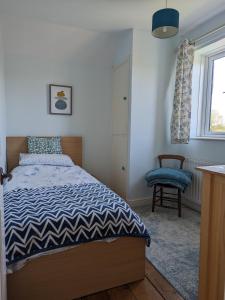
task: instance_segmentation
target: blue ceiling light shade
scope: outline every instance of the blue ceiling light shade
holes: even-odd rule
[[[162,39],[167,38],[174,36],[178,33],[179,29],[179,12],[175,9],[170,8],[166,8],[157,11],[154,13],[152,21],[152,34],[154,37]]]

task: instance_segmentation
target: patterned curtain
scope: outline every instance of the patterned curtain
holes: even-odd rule
[[[178,51],[176,71],[175,96],[174,94],[173,110],[171,124],[171,144],[189,144],[190,132],[191,110],[192,79],[192,71],[194,55],[194,48],[187,39],[180,46]]]

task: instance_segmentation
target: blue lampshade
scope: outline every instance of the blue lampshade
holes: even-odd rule
[[[179,30],[179,13],[177,10],[170,8],[166,8],[157,11],[154,13],[152,21],[152,33],[154,37],[160,38],[162,39],[171,37],[177,34]]]

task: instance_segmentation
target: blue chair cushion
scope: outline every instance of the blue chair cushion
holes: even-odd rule
[[[192,173],[189,171],[181,169],[167,168],[159,168],[150,171],[145,175],[145,179],[147,182],[148,186],[152,186],[156,184],[161,184],[170,185],[174,187],[176,187],[182,190],[183,192],[187,187],[187,186],[191,184],[192,178]]]

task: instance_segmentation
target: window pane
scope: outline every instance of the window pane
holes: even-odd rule
[[[223,132],[225,132],[225,57],[223,57],[215,60],[214,61],[213,77],[212,94],[211,110],[210,125],[210,131],[218,133]]]

